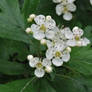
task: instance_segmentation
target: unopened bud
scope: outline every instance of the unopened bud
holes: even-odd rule
[[[46,72],[48,73],[52,72],[52,67],[51,66],[47,66],[45,69]]]
[[[25,31],[27,31],[25,32],[29,34],[30,33],[32,33],[32,32],[31,28],[27,28]]]
[[[43,45],[46,45],[46,39],[41,39],[40,43]]]
[[[46,16],[46,20],[51,20],[51,16]]]
[[[35,14],[31,14],[27,20],[28,22],[32,22],[33,20],[36,16]]]
[[[71,48],[69,47],[68,47],[65,49],[69,52],[71,52]]]
[[[33,59],[33,56],[32,55],[28,55],[27,58],[29,60]]]

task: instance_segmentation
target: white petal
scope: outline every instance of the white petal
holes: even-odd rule
[[[75,4],[71,3],[70,2],[67,6],[68,10],[72,12],[76,11],[76,7]]]
[[[46,51],[46,56],[48,60],[49,58],[49,60],[53,58],[53,50],[54,49],[50,48]]]
[[[62,59],[64,62],[68,62],[70,59],[70,53],[67,53],[65,52],[62,57]]]
[[[37,31],[33,33],[33,37],[38,40],[40,40],[44,38],[45,36],[44,32],[38,31]]]
[[[90,0],[90,4],[92,5],[92,0]]]
[[[83,31],[83,30],[76,26],[76,27],[73,28],[73,34],[75,35],[82,36],[84,32]]]
[[[63,0],[53,0],[54,3],[59,3]]]
[[[43,66],[51,66],[52,64],[51,65],[51,60],[50,60],[46,58],[42,60],[44,61],[42,62]]]
[[[45,42],[47,42],[47,46],[48,48],[52,48],[54,46],[52,41],[48,40]]]
[[[63,5],[62,4],[58,4],[56,7],[56,14],[59,16],[63,13],[64,9]]]
[[[72,14],[68,12],[64,14],[63,17],[65,20],[70,21],[72,18]]]
[[[31,27],[32,32],[34,32],[38,30],[39,30],[40,27],[38,25],[34,24],[32,24]]]
[[[65,20],[70,21],[72,18],[72,14],[68,12],[64,14],[63,17]]]
[[[66,27],[68,28],[64,28],[65,33],[65,37],[68,39],[73,39],[73,37],[74,37],[72,32],[71,32],[70,28]]]
[[[46,28],[51,29],[52,29],[56,26],[56,22],[51,18],[50,20],[47,20],[45,24]]]
[[[39,25],[40,25],[44,24],[45,20],[45,16],[43,15],[39,15],[35,17],[34,21]]]
[[[45,71],[42,69],[36,69],[34,73],[36,76],[36,77],[40,78],[44,76],[45,75]]]
[[[82,46],[88,46],[86,45],[90,44],[90,42],[87,38],[83,38],[82,41]]]
[[[72,3],[77,0],[67,0],[69,4],[70,3]]]
[[[56,58],[52,60],[52,63],[56,66],[58,67],[63,65],[63,63],[62,59],[58,58]]]
[[[57,41],[55,44],[55,48],[59,51],[63,51],[64,50],[66,46],[64,42],[65,41],[59,40],[61,41]]]
[[[74,40],[69,40],[65,43],[69,46],[73,46],[72,47],[76,46],[76,41]]]
[[[29,63],[30,67],[34,67],[32,68],[36,67],[37,62],[39,62],[39,58],[34,58],[30,60]]]
[[[49,39],[53,39],[55,36],[55,32],[52,30],[47,30],[46,33],[46,37]]]

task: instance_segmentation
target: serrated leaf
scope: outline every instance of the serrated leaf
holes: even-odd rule
[[[92,49],[89,45],[88,47],[81,47],[73,48],[71,55],[71,61],[70,59],[69,64],[71,68],[76,70],[81,73],[87,75],[92,74]]]
[[[18,4],[18,0],[13,0],[15,1],[11,0],[6,1],[8,0],[0,0],[0,10],[1,8],[0,17],[0,30],[1,28],[0,33],[0,37],[14,40],[21,41],[28,43],[29,43],[30,39],[29,38],[24,31],[25,30],[25,26],[24,21],[20,12],[19,5]]]

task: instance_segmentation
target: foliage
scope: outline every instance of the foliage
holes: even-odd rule
[[[91,44],[87,47],[81,47],[83,48],[78,47],[74,48],[71,54],[71,60],[61,68],[57,68],[56,71],[51,74],[51,76],[46,75],[44,78],[40,79],[33,77],[33,73],[28,64],[28,62],[26,58],[29,53],[36,55],[34,56],[39,56],[39,54],[43,55],[43,53],[38,53],[40,52],[44,52],[45,48],[44,49],[41,45],[40,47],[39,41],[34,40],[33,38],[29,36],[25,33],[25,29],[28,25],[26,20],[27,20],[28,15],[32,13],[48,15],[52,15],[53,17],[56,21],[58,25],[63,25],[71,27],[76,26],[76,25],[83,28],[85,33],[85,36],[88,37],[91,42],[92,42],[92,7],[89,2],[88,0],[76,0],[77,10],[78,11],[74,13],[74,17],[72,21],[71,22],[67,22],[62,19],[62,17],[58,17],[55,13],[55,4],[51,1],[53,0],[26,0],[22,1],[22,5],[21,3],[20,5],[18,0],[0,0],[0,43],[1,41],[0,48],[0,92],[49,92],[79,92],[92,92],[92,48]],[[28,87],[26,85],[29,83]]]

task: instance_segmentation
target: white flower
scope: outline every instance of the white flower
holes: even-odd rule
[[[44,72],[43,66],[41,60],[37,57],[33,58],[29,61],[29,63],[30,67],[35,68],[36,68],[34,72],[35,75],[40,78],[41,76],[42,78],[45,74],[45,70]]]
[[[52,39],[54,37],[55,33],[54,27],[55,28],[56,27],[56,23],[55,22],[50,16],[46,16],[46,17],[43,15],[39,15],[35,17],[34,20],[36,24],[32,24],[31,27],[31,29],[33,33],[33,37],[38,40],[44,39],[46,37],[48,39]]]
[[[57,5],[56,8],[56,14],[60,16],[60,15],[64,14],[63,17],[65,20],[70,21],[72,18],[72,13],[70,13],[76,11],[76,7],[74,3],[69,3],[63,4],[61,3]]]
[[[71,34],[67,33],[66,38],[70,39],[67,41],[67,45],[74,47],[75,46],[86,46],[91,42],[86,38],[84,38],[82,37],[84,32],[83,31],[83,30],[78,27],[74,27]],[[72,34],[74,35],[70,37],[72,38],[68,38],[69,34],[70,35]]]
[[[46,52],[46,56],[47,58],[52,60],[52,63],[56,66],[62,66],[63,62],[68,62],[70,58],[70,51],[65,49],[63,52],[61,48],[63,47],[59,46],[61,47],[59,48],[58,44],[56,48],[56,46],[52,48],[49,48]]]
[[[49,72],[49,73],[53,71],[50,69],[52,64],[50,60],[46,58],[45,58],[41,61],[42,60],[37,57],[34,57],[33,59],[32,55],[28,55],[28,56],[27,59],[28,57],[30,67],[35,68],[36,68],[34,72],[35,76],[37,76],[39,78],[43,77],[45,74],[45,72]]]
[[[90,0],[90,4],[92,5],[92,0]]]

